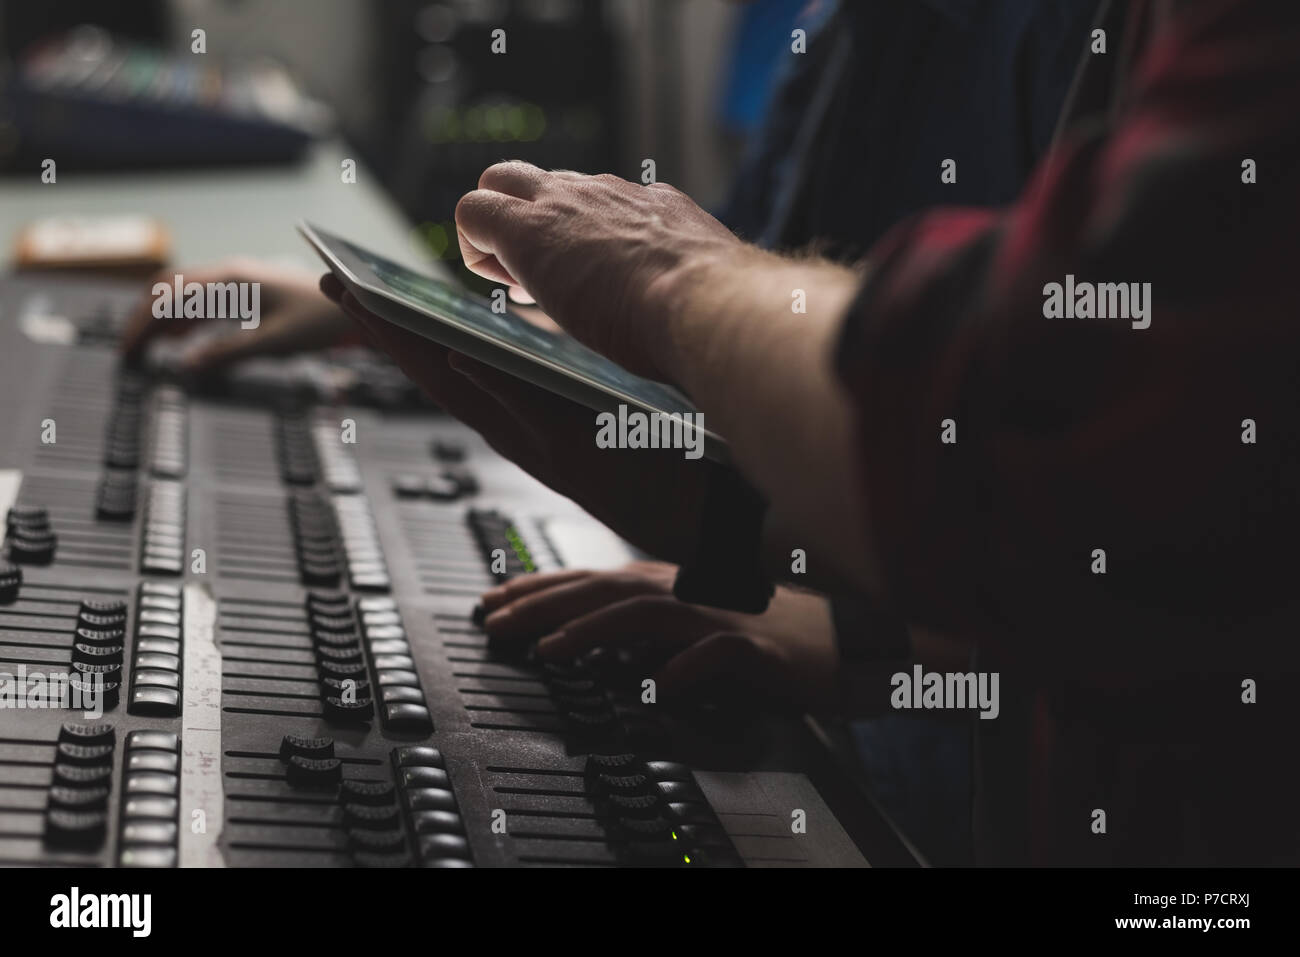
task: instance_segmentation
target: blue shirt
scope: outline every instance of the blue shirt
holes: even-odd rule
[[[847,260],[862,254],[893,225],[916,211],[939,205],[1000,205],[1015,198],[1050,141],[1073,74],[1085,52],[1097,0],[847,0],[810,40],[807,53],[788,55],[784,79],[720,217],[740,234],[771,248],[798,248],[817,240],[828,255]],[[956,160],[956,183],[941,183],[941,166],[946,159]]]

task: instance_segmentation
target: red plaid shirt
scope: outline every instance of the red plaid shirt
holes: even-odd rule
[[[1300,137],[1300,4],[1290,0],[1139,0],[1122,6],[1131,18],[1085,66],[1064,132],[1017,203],[1004,210],[941,210],[904,222],[872,250],[872,273],[844,327],[837,366],[858,410],[871,525],[891,605],[910,620],[972,638],[983,669],[1002,671],[1005,721],[978,721],[981,858],[1011,862],[1296,861],[1297,784],[1291,739],[1300,613]],[[1050,284],[1150,283],[1149,328],[1124,318],[1048,318]],[[1242,703],[1246,679],[1256,682],[1258,704]],[[941,442],[941,422],[955,423],[956,443]],[[1106,834],[1094,832],[1097,809],[1106,811]]]

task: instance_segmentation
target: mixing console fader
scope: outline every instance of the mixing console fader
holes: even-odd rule
[[[136,291],[108,283],[9,279],[0,284],[0,509],[6,516],[0,594],[0,863],[120,866],[663,866],[690,867],[866,865],[855,804],[822,784],[828,772],[802,722],[737,715],[705,705],[675,710],[642,703],[636,661],[608,653],[543,665],[526,650],[490,647],[473,611],[482,591],[514,575],[575,565],[609,567],[633,556],[610,532],[491,452],[476,436],[442,415],[356,407],[294,397],[272,403],[193,392],[120,369],[107,334]]]

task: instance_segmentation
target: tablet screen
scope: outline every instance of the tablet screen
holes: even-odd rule
[[[694,411],[688,401],[676,391],[666,386],[632,374],[564,333],[536,326],[513,311],[495,312],[487,301],[462,292],[447,284],[419,274],[336,237],[330,237],[329,241],[343,247],[368,267],[396,298],[420,310],[431,312],[468,330],[475,331],[569,370],[594,383],[627,395],[653,410],[681,413]]]

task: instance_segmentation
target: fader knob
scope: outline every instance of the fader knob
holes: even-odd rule
[[[23,580],[21,567],[0,561],[0,605],[13,603],[17,599]]]

